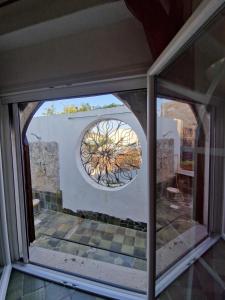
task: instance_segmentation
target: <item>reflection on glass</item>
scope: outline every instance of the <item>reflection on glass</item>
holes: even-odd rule
[[[203,107],[199,105],[191,105],[183,102],[171,100],[163,98],[158,98],[157,101],[157,232],[156,236],[157,260],[157,275],[161,274],[165,270],[200,242],[207,236],[207,200],[204,195],[204,173],[206,162],[204,145],[206,145],[207,134],[206,127],[209,122],[197,118],[198,113]],[[199,149],[200,143],[203,148]]]
[[[29,145],[29,155],[30,173],[32,184],[32,198],[29,200],[34,214],[34,223],[35,239],[30,238],[30,260],[43,265],[89,277],[93,279],[134,289],[145,292],[147,284],[146,259],[147,217],[146,172],[146,136],[140,124],[134,115],[119,99],[138,101],[142,98],[146,102],[146,91],[136,91],[132,92],[124,92],[119,95],[109,95],[60,101],[46,102],[38,107],[36,103],[20,104],[22,135],[24,142],[27,138]],[[146,115],[145,107],[142,112],[142,121]],[[30,115],[36,110],[35,116],[30,119]]]
[[[223,239],[221,239],[211,248],[195,263],[186,271],[173,282],[156,300],[165,300],[172,299],[174,300],[187,299],[187,294],[189,299],[224,299],[224,271],[225,259],[224,255],[225,247],[225,243]]]
[[[4,266],[3,251],[4,251],[3,248],[2,234],[1,227],[0,228],[0,280],[1,278]]]
[[[163,71],[157,78],[157,93],[162,98],[158,100],[158,130],[157,134],[158,148],[164,151],[158,151],[159,158],[157,174],[158,181],[157,186],[158,190],[157,201],[157,274],[159,274],[197,244],[207,235],[208,205],[209,201],[221,203],[224,193],[224,182],[223,178],[224,166],[224,112],[225,78],[224,74],[225,62],[225,42],[224,35],[225,21],[223,8],[214,19],[210,20],[193,42],[182,49],[175,59]],[[210,211],[210,219],[209,227],[211,232],[220,232],[221,223],[220,216],[222,209],[222,204],[218,204],[218,208]],[[163,218],[160,212],[163,205],[162,197],[166,205]],[[162,243],[166,236],[169,245],[163,248]],[[166,177],[162,178],[162,172],[161,168],[165,168]],[[168,163],[166,156],[170,158]],[[191,235],[187,234],[191,231]]]

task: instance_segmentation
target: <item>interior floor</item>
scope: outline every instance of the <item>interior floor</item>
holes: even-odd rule
[[[101,300],[106,298],[94,296],[95,295],[88,294],[56,284],[31,276],[25,274],[17,271],[13,270],[11,275],[6,297],[6,300],[26,300],[30,299],[35,300],[45,300],[43,299],[50,300]]]

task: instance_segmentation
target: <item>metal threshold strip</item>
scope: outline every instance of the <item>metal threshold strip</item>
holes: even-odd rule
[[[16,270],[37,277],[68,287],[73,288],[80,291],[106,297],[110,299],[133,300],[147,300],[147,295],[131,291],[117,287],[100,283],[87,279],[65,273],[28,263],[29,264],[25,264],[18,262],[11,266]]]
[[[155,296],[157,297],[175,280],[193,264],[208,250],[222,237],[218,236],[217,236],[213,238],[210,237],[205,240],[195,248],[187,254],[179,261],[173,266],[169,269],[161,276],[156,280],[156,291]]]

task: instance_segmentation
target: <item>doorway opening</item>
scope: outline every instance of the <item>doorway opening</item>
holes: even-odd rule
[[[145,129],[143,124],[146,124],[146,110],[139,105],[139,110],[132,112],[132,102],[144,101],[146,106],[146,90],[120,93],[61,100],[29,103],[28,105],[20,104],[20,112],[23,134],[26,175],[30,184],[27,188],[30,245],[29,250],[29,256],[30,262],[108,283],[143,292],[147,290],[147,260],[146,256],[147,240],[147,192],[146,183],[147,153]],[[118,279],[118,273],[122,274]],[[142,118],[140,122],[140,112]]]

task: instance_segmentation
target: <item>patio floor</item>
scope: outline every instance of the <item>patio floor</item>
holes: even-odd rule
[[[42,209],[40,213],[35,216],[35,223],[36,239],[31,246],[36,246],[52,250],[75,255],[131,268],[139,270],[146,271],[146,232],[136,230],[119,226],[82,218],[63,213],[50,210]],[[191,218],[192,207],[190,197],[184,200],[180,199],[169,201],[165,198],[161,198],[157,203],[157,249],[159,249],[169,242],[177,237],[196,224]]]
[[[36,239],[33,245],[78,256],[115,264],[142,270],[146,270],[146,233],[127,228],[109,224],[107,224],[62,213],[48,210],[42,210],[40,214],[35,218],[36,226]]]

